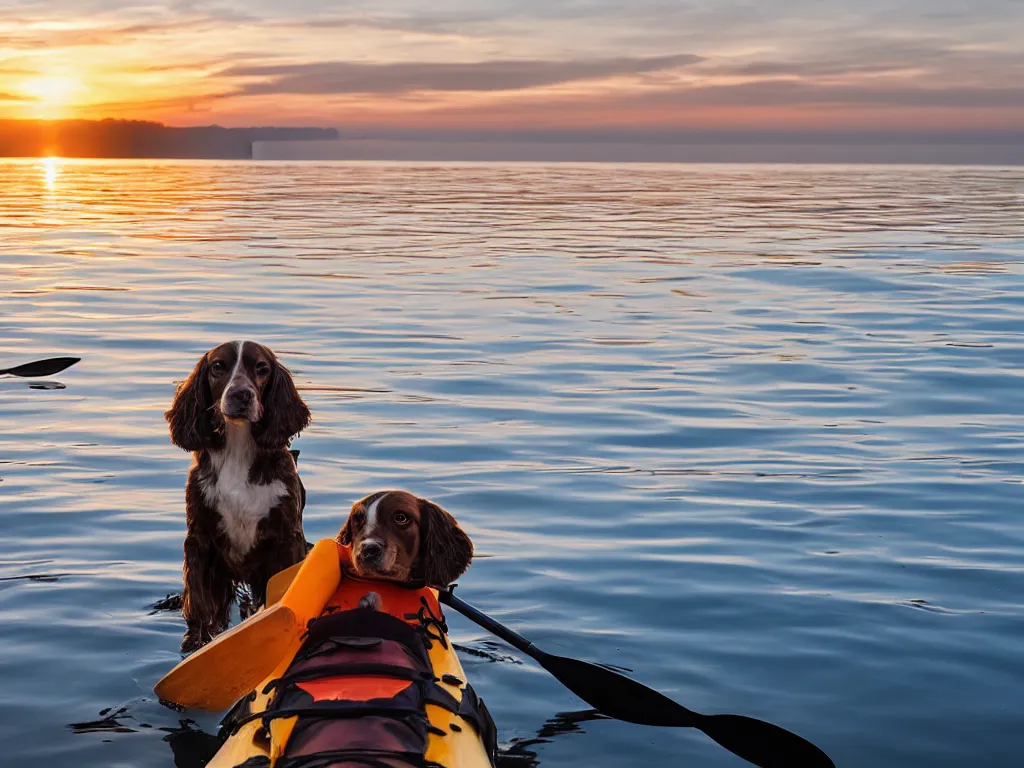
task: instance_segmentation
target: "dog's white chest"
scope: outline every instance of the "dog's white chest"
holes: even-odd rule
[[[249,471],[251,464],[251,452],[232,450],[230,445],[227,449],[211,454],[215,471],[202,486],[202,492],[206,502],[220,514],[220,527],[230,542],[232,559],[239,560],[249,553],[255,543],[259,523],[286,494],[286,488],[282,480],[275,480],[267,484],[254,484],[249,482]]]

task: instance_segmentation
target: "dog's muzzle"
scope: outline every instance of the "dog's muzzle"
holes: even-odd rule
[[[379,573],[382,569],[384,563],[385,549],[381,543],[371,540],[362,543],[358,549],[356,556],[356,562],[360,570],[370,571]]]
[[[254,411],[259,407],[256,401],[256,393],[252,388],[243,386],[230,389],[226,391],[222,399],[221,406],[222,413],[226,418],[253,421],[255,415]]]

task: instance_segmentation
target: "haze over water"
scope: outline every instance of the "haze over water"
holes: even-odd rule
[[[745,713],[786,726],[824,748],[839,766],[1009,766],[1020,762],[1024,533],[1020,515],[1023,469],[1024,169],[819,166],[296,164],[289,163],[0,161],[0,367],[65,353],[84,359],[54,380],[0,379],[0,722],[5,765],[197,767],[219,717],[166,709],[150,689],[178,659],[181,617],[149,606],[179,588],[188,456],[169,443],[162,411],[201,353],[223,340],[252,337],[271,346],[294,373],[315,420],[294,445],[309,496],[304,523],[310,541],[335,535],[353,501],[373,490],[400,486],[435,500],[460,518],[481,555],[458,587],[464,597],[551,651],[617,664],[696,711]],[[457,616],[448,616],[468,675],[494,715],[509,766],[745,765],[698,733],[563,716],[537,739],[547,720],[585,707],[535,665]]]

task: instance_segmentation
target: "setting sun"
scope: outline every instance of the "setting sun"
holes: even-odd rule
[[[53,119],[66,117],[74,98],[83,88],[81,81],[73,76],[59,75],[40,76],[23,82],[19,89],[23,94],[33,100],[34,111],[37,117],[45,119]]]

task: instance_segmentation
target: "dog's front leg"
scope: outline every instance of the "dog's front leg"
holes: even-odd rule
[[[189,652],[202,646],[228,627],[230,616],[230,608],[234,598],[234,588],[228,570],[213,546],[190,534],[185,537],[183,571],[184,591],[182,603],[182,614],[186,622],[187,629],[181,645],[182,652]]]

